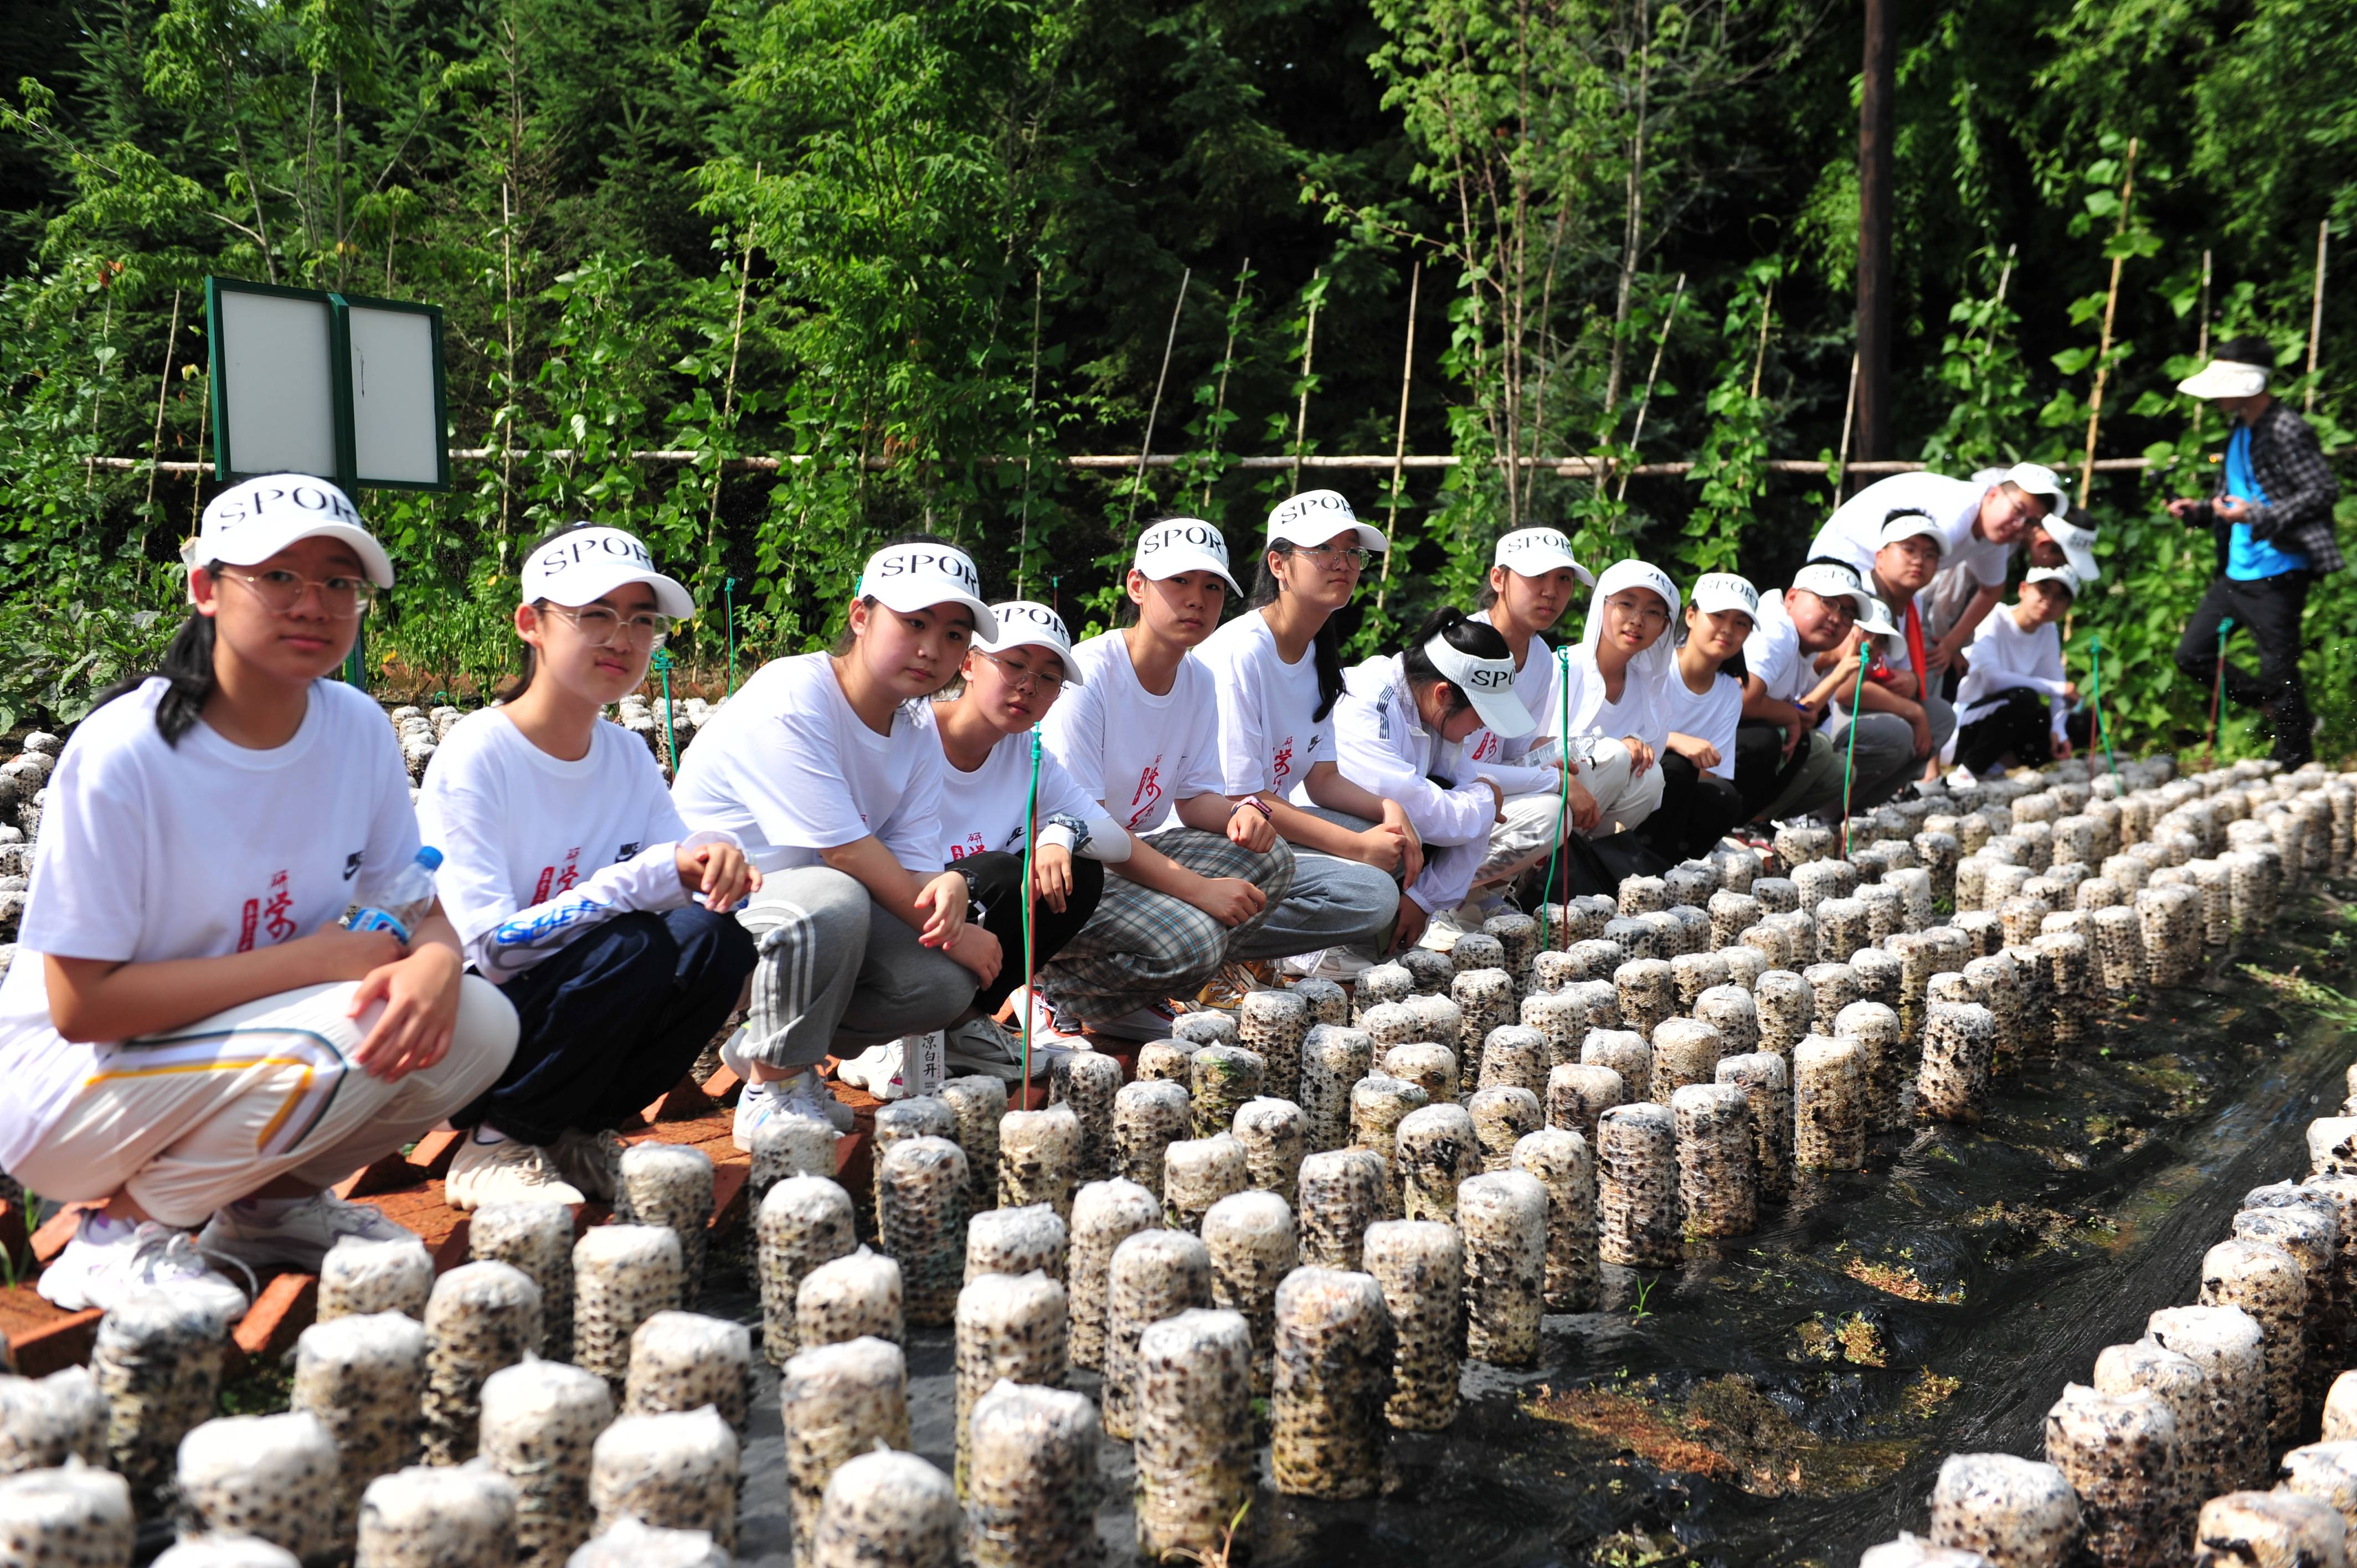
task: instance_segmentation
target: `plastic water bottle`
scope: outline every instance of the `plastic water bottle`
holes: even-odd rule
[[[432,908],[435,897],[435,875],[445,857],[436,847],[423,846],[410,864],[401,868],[379,895],[380,902],[357,909],[347,924],[351,931],[388,930],[404,944],[409,942],[417,925]]]

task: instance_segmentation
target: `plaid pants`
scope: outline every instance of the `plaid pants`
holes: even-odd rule
[[[1149,1004],[1191,998],[1215,974],[1232,943],[1254,931],[1288,895],[1295,876],[1292,851],[1281,839],[1265,854],[1244,849],[1220,834],[1179,827],[1145,841],[1167,857],[1207,878],[1236,877],[1253,882],[1267,897],[1262,912],[1232,929],[1178,897],[1157,892],[1122,876],[1118,864],[1110,867],[1094,916],[1041,972],[1041,991],[1060,1008],[1091,1022],[1104,1022]]]

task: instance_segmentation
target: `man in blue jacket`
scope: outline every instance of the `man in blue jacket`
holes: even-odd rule
[[[2210,499],[2171,499],[2169,513],[2189,525],[2209,525],[2215,536],[2218,572],[2185,629],[2175,657],[2179,669],[2205,687],[2218,677],[2222,628],[2245,628],[2258,646],[2260,663],[2256,677],[2228,661],[2222,686],[2227,698],[2266,710],[2274,729],[2274,757],[2288,768],[2305,764],[2312,756],[2312,725],[2299,671],[2302,614],[2312,580],[2344,565],[2334,537],[2333,507],[2339,489],[2312,426],[2266,390],[2276,363],[2274,349],[2264,338],[2244,336],[2220,344],[2212,360],[2177,390],[2214,403],[2229,419],[2228,443],[2219,479]]]

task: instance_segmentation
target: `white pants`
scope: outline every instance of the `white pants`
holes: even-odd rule
[[[514,1010],[490,982],[465,976],[452,1047],[441,1062],[391,1082],[370,1075],[350,1058],[383,1010],[381,1004],[348,1018],[354,983],[325,984],[264,997],[147,1038],[90,1047],[94,1067],[64,1112],[12,1174],[44,1198],[99,1202],[121,1192],[162,1223],[185,1228],[283,1176],[322,1189],[414,1141],[496,1082],[513,1054],[519,1030]]]
[[[1585,835],[1593,838],[1634,829],[1651,816],[1661,801],[1663,778],[1658,763],[1633,778],[1631,754],[1618,739],[1594,741],[1592,759],[1582,763],[1576,779],[1598,801],[1600,815]],[[1504,879],[1542,860],[1555,843],[1555,804],[1561,799],[1559,790],[1512,797],[1505,800],[1506,818],[1491,830],[1489,854],[1476,878],[1476,888]],[[1556,747],[1534,748],[1529,761],[1540,766],[1554,761]],[[1512,865],[1510,872],[1493,869]]]

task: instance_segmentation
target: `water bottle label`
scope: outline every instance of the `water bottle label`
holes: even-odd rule
[[[393,915],[380,908],[367,908],[356,911],[348,921],[348,929],[354,932],[382,930],[392,932],[404,946],[410,940],[410,933],[405,926]]]

